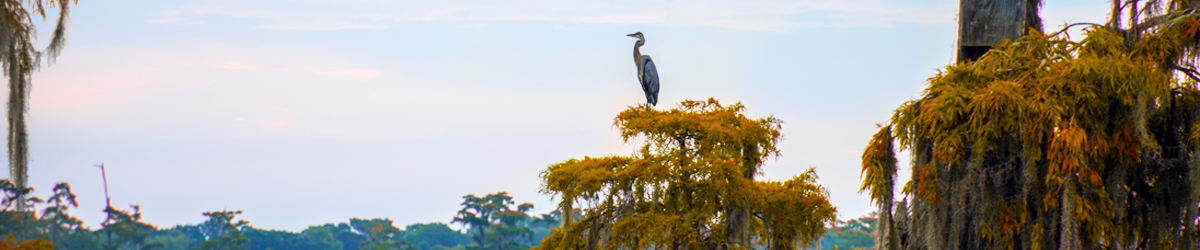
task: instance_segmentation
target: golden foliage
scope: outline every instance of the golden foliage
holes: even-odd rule
[[[0,241],[0,250],[50,250],[54,249],[55,245],[54,243],[45,240],[41,238],[30,240],[23,241],[18,243],[12,235],[8,235],[3,237]]]
[[[892,190],[891,176],[896,172],[888,166],[894,140],[914,154],[913,179],[903,187],[904,193],[933,206],[926,217],[945,221],[943,226],[919,234],[944,248],[1041,248],[1059,243],[1054,238],[1065,231],[1077,230],[1084,245],[1100,246],[1156,244],[1179,247],[1193,233],[1196,222],[1193,200],[1172,201],[1172,188],[1186,194],[1200,183],[1180,179],[1179,173],[1187,173],[1189,157],[1200,144],[1196,119],[1200,106],[1200,93],[1193,79],[1178,79],[1194,72],[1177,64],[1197,58],[1200,18],[1197,14],[1166,14],[1177,19],[1138,32],[1095,25],[1085,29],[1087,37],[1077,42],[1060,35],[1046,35],[1033,30],[1019,40],[1002,42],[977,61],[962,62],[949,66],[927,80],[929,85],[921,98],[902,104],[870,142],[863,154],[863,190],[870,190],[872,199],[881,199]],[[1071,216],[1070,221],[1079,221],[1079,228],[1056,227],[1058,216]],[[1145,219],[1167,211],[1183,216],[1161,219]],[[1148,226],[1147,220],[1164,222]]]
[[[873,201],[891,201],[893,195],[894,177],[897,171],[895,155],[893,149],[893,145],[892,130],[890,126],[881,126],[880,131],[875,134],[862,155],[862,162],[863,184],[859,191],[870,190],[870,196]]]
[[[552,165],[542,171],[542,191],[563,198],[561,209],[571,209],[575,203],[586,204],[583,217],[577,222],[555,230],[536,249],[644,249],[654,247],[686,247],[690,249],[748,249],[753,235],[773,249],[791,249],[797,243],[812,242],[824,231],[824,226],[834,219],[835,209],[829,202],[827,191],[816,183],[817,175],[811,170],[786,182],[754,180],[766,158],[779,155],[776,145],[781,139],[779,120],[772,117],[749,119],[743,113],[745,108],[741,103],[725,106],[710,98],[706,101],[683,101],[678,109],[656,110],[648,106],[632,107],[618,115],[615,122],[626,142],[643,139],[642,147],[636,155],[573,159]]]

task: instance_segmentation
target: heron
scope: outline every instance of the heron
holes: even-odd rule
[[[646,96],[647,102],[651,105],[656,105],[659,91],[659,80],[656,68],[650,56],[641,54],[639,48],[645,44],[645,38],[641,31],[633,34],[626,35],[638,39],[634,47],[633,52],[639,80],[642,88]]]

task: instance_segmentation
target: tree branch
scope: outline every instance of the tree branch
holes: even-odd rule
[[[1180,65],[1171,64],[1167,64],[1167,67],[1171,69],[1180,71],[1182,72],[1194,81],[1199,82],[1200,82],[1200,72],[1197,72],[1197,70],[1193,68],[1178,66]]]
[[[1083,22],[1079,22],[1081,23],[1073,23],[1066,26],[1059,31],[1050,34],[1051,37],[1056,36],[1067,31],[1071,28],[1078,25],[1089,25],[1096,26],[1105,27],[1105,25],[1103,25],[1095,23]]]
[[[1194,9],[1189,9],[1185,10],[1181,10],[1152,17],[1148,18],[1143,22],[1131,25],[1130,30],[1135,31],[1139,33],[1143,32],[1148,29],[1156,26],[1164,24],[1169,23],[1176,19],[1188,17],[1196,15]]]

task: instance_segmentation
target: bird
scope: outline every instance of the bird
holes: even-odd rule
[[[635,63],[637,67],[638,78],[642,88],[646,96],[647,102],[651,105],[656,105],[659,91],[659,77],[655,65],[650,56],[641,54],[639,48],[645,44],[645,38],[641,31],[626,36],[637,38],[638,39],[634,46],[633,50]]]

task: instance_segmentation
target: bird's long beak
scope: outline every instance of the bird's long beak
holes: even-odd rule
[[[636,33],[632,34],[628,34],[627,36],[632,37],[636,37]]]

